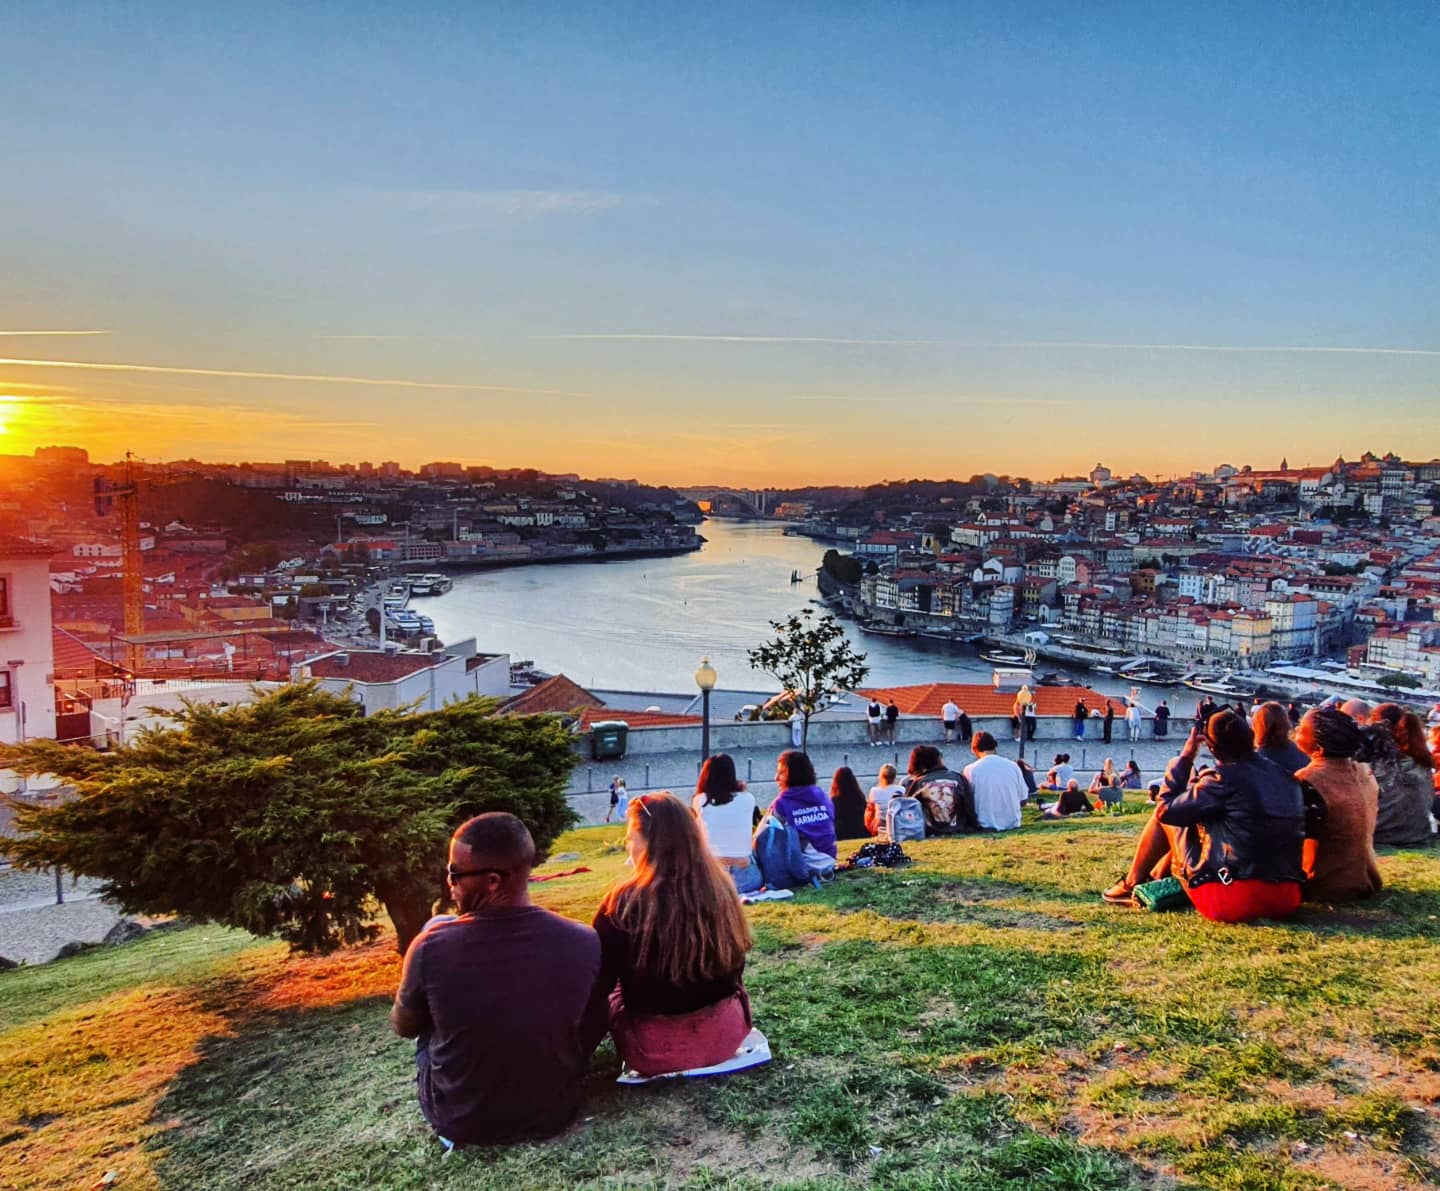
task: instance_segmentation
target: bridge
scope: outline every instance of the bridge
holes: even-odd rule
[[[715,512],[722,514],[726,512],[764,516],[773,508],[775,500],[773,491],[744,489],[722,486],[705,486],[673,489],[679,494],[698,503],[707,502]]]

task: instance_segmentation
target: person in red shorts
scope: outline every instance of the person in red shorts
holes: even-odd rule
[[[1298,782],[1287,770],[1256,753],[1252,732],[1242,717],[1224,710],[1192,730],[1183,749],[1168,767],[1154,814],[1142,834],[1127,876],[1101,896],[1109,904],[1131,904],[1136,884],[1171,873],[1181,878],[1192,903],[1202,915],[1215,921],[1234,923],[1289,916],[1301,904],[1302,857],[1305,834],[1304,802]],[[1195,761],[1203,740],[1218,764],[1191,782]]]

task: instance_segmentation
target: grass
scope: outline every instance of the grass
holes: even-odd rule
[[[624,1089],[613,1084],[619,1063],[607,1043],[592,1061],[582,1119],[557,1141],[443,1156],[414,1106],[411,1045],[391,1036],[385,1016],[399,964],[385,944],[324,958],[292,958],[282,946],[210,926],[154,933],[130,944],[0,976],[0,1188],[88,1187],[111,1171],[119,1188],[587,1187],[802,1188],[1360,1188],[1427,1186],[1440,1172],[1440,855],[1416,851],[1382,857],[1387,893],[1358,908],[1307,907],[1289,924],[1224,928],[1190,914],[1153,916],[1102,907],[1096,896],[1128,859],[1138,817],[1026,827],[1012,835],[907,844],[918,863],[908,870],[844,874],[826,890],[752,908],[757,940],[746,981],[777,1058],[768,1067],[723,1081]],[[537,897],[562,913],[585,919],[620,868],[619,827],[578,830],[560,843],[594,871],[537,886]]]

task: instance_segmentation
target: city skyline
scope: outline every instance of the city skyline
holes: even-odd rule
[[[103,5],[23,10],[6,17],[16,65],[0,83],[13,185],[0,198],[12,245],[0,310],[0,454],[71,442],[101,457],[244,459],[450,460],[674,483],[861,484],[915,475],[1056,475],[1104,462],[1119,474],[1180,475],[1228,463],[1321,465],[1348,451],[1397,449],[1416,459],[1440,456],[1440,243],[1433,204],[1440,154],[1431,132],[1440,14],[1405,4],[1372,14],[1260,12],[1228,4],[1154,14],[1117,4],[1084,11],[793,9],[678,14],[661,10],[450,13],[420,7],[397,23],[356,8],[342,27],[323,13],[265,5],[243,13],[124,10]]]

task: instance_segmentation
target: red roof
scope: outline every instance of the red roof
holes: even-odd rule
[[[27,539],[0,534],[0,557],[11,558],[26,557],[49,558],[57,552],[50,546]]]
[[[360,683],[391,683],[431,668],[448,659],[445,654],[396,653],[392,655],[376,651],[363,651],[353,650],[325,656],[310,663],[310,672],[314,678],[336,679]],[[342,662],[341,658],[348,658],[348,663]]]
[[[903,714],[938,716],[945,702],[951,698],[969,717],[1011,715],[1015,697],[1015,691],[997,691],[989,684],[932,683],[913,686],[862,689],[858,693],[885,702],[892,699]],[[1071,716],[1077,700],[1083,699],[1089,709],[1104,708],[1106,696],[1089,688],[1079,687],[1055,688],[1031,685],[1037,716]],[[1123,702],[1119,697],[1112,697],[1118,706]]]
[[[700,717],[675,713],[625,710],[608,707],[585,708],[580,717],[581,731],[588,731],[595,723],[610,720],[624,721],[631,728],[646,728],[696,725],[701,723]]]
[[[502,708],[505,713],[524,714],[550,713],[573,714],[587,709],[602,708],[606,705],[602,701],[561,673],[546,680],[507,701]]]
[[[97,674],[97,663],[107,672],[111,669],[110,662],[77,637],[63,629],[52,626],[53,671],[57,678],[70,677],[92,677]]]

